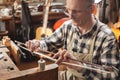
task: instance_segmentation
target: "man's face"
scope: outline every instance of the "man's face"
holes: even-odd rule
[[[87,0],[67,0],[66,4],[66,8],[68,12],[69,16],[69,18],[73,19],[72,20],[74,25],[78,26],[82,26],[86,24],[89,20],[91,16],[92,11],[91,13],[90,5],[87,4],[89,3],[85,1]]]

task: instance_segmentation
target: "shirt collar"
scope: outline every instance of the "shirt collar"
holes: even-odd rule
[[[78,27],[75,27],[75,33],[76,31],[78,35],[84,37],[91,37],[97,29],[97,25],[98,21],[96,19],[96,23],[92,26],[90,30],[89,30],[84,34],[82,35],[79,30]],[[74,26],[74,25],[73,24],[73,26]]]

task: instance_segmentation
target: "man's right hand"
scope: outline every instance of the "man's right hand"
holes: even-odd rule
[[[57,64],[61,64],[61,62],[68,62],[68,63],[73,63],[74,64],[82,65],[82,63],[81,62],[76,61],[77,60],[76,57],[73,54],[72,52],[70,52],[64,49],[59,51],[58,53],[54,54],[53,58],[57,58],[57,61],[56,62]],[[67,67],[72,68],[72,69],[79,70],[79,71],[83,69],[79,67],[76,67],[76,66],[66,65]],[[64,64],[65,65],[65,64]]]

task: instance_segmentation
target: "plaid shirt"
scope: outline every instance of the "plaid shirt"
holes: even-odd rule
[[[93,38],[91,38],[98,28],[100,28],[97,33],[96,38],[94,43],[93,54],[93,63],[101,65],[113,66],[117,68],[117,65],[118,67],[120,57],[119,52],[117,41],[111,29],[106,25],[97,21],[97,22],[86,34],[82,35],[77,27],[73,25],[71,20],[70,20],[68,21],[67,21],[58,29],[53,33],[51,37],[46,38],[42,40],[40,40],[40,47],[44,50],[46,50],[53,51],[62,47],[63,47],[68,50],[69,48],[69,44],[71,43],[70,39],[73,38],[74,38],[72,44],[75,46],[70,46],[73,48],[71,48],[73,52],[77,52],[78,54],[83,53],[89,53],[90,49],[90,44],[91,46],[90,40]],[[85,69],[82,70],[84,76],[85,76],[87,80],[116,80],[117,75],[118,77],[118,73],[115,69],[114,72],[110,74],[100,73],[96,71],[92,71]],[[103,24],[102,27],[98,26],[99,25],[100,25]]]

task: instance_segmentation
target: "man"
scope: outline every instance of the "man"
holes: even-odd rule
[[[116,80],[118,75],[118,70],[117,70],[119,63],[119,54],[118,45],[114,35],[110,28],[106,25],[102,23],[97,19],[95,17],[92,13],[94,10],[95,5],[94,4],[94,0],[66,0],[66,7],[70,20],[67,21],[58,29],[49,37],[41,40],[33,40],[26,42],[27,47],[32,51],[40,51],[40,49],[46,50],[53,51],[60,48],[63,48],[63,50],[61,50],[53,56],[55,57],[53,58],[58,58],[58,60],[56,63],[60,64],[63,61],[70,62],[68,63],[73,63],[81,65],[82,63],[74,61],[77,60],[83,61],[87,62],[101,65],[102,66],[108,66],[113,69],[111,73],[105,73],[97,71],[89,70],[85,68],[80,68],[73,66],[67,66],[67,70],[60,72],[60,80]]]

